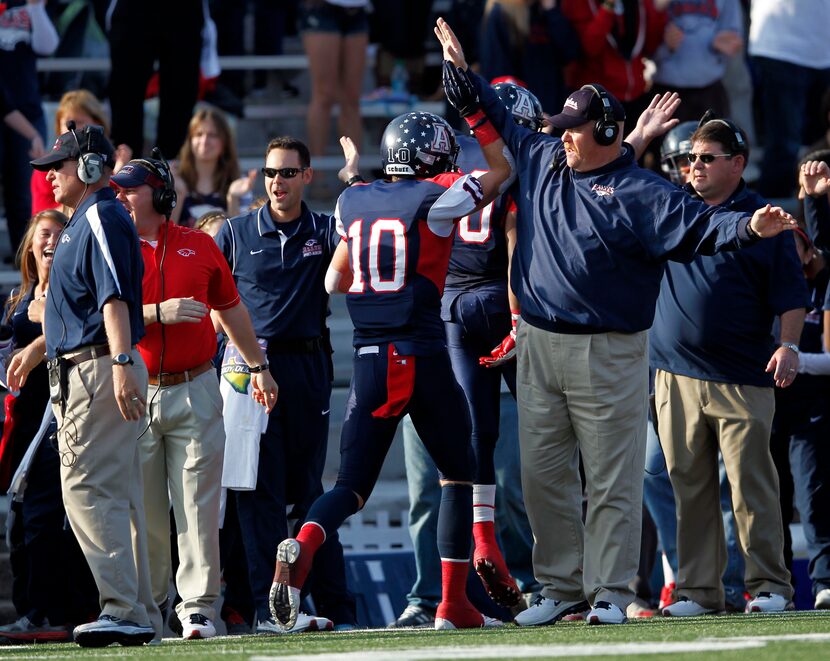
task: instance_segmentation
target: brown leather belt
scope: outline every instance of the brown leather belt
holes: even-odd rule
[[[72,365],[77,365],[86,361],[100,357],[110,355],[109,345],[103,344],[101,345],[95,345],[89,348],[88,350],[77,353],[59,356]]]
[[[164,373],[160,375],[149,375],[149,384],[161,387],[168,387],[177,385],[191,381],[200,375],[212,369],[214,365],[209,360],[191,369],[176,373]]]

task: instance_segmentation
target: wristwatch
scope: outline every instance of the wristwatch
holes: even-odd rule
[[[260,373],[265,371],[269,369],[269,362],[262,363],[264,364],[253,366],[249,366],[248,370],[252,374]]]
[[[112,366],[121,366],[134,365],[134,361],[130,355],[125,353],[121,353],[116,355],[112,358]]]
[[[783,347],[789,349],[795,353],[796,355],[800,354],[800,350],[797,344],[789,342],[782,342],[781,345]]]

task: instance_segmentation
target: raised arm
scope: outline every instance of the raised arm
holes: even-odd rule
[[[624,141],[633,147],[636,159],[640,159],[651,141],[665,134],[679,123],[679,119],[671,118],[682,100],[676,92],[662,95],[656,94],[649,105],[638,118],[636,126]]]

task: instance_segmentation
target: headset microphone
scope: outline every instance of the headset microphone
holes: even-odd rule
[[[104,160],[99,154],[92,152],[84,153],[76,133],[76,124],[74,120],[67,121],[67,128],[72,135],[78,149],[79,155],[77,173],[78,177],[83,183],[88,185],[96,183],[100,180],[103,173]],[[88,136],[87,143],[87,148],[90,149],[92,140],[91,137],[93,132],[87,127],[86,132]]]

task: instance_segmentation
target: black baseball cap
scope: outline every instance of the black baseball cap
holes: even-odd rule
[[[604,118],[604,105],[602,100],[596,92],[589,88],[583,88],[572,93],[565,101],[562,112],[552,117],[549,122],[555,127],[561,129],[573,128],[589,122]],[[626,115],[622,105],[612,94],[605,92],[606,96],[610,105],[614,121],[624,121]]]
[[[103,128],[94,126],[88,126],[81,130],[75,130],[75,135],[70,131],[58,136],[50,152],[40,158],[30,161],[30,165],[36,170],[49,171],[54,166],[66,160],[79,160],[81,153],[96,153],[103,157],[107,166],[114,167],[114,148],[107,138],[103,134]]]

